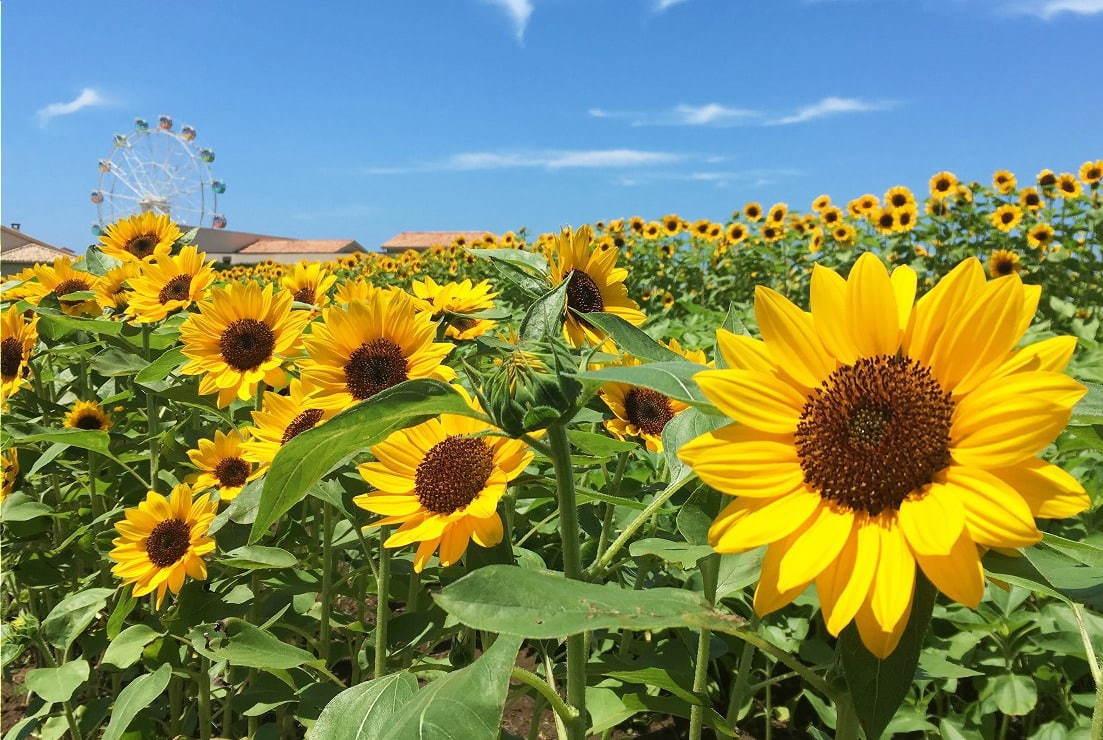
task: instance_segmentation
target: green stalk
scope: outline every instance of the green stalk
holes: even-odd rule
[[[322,587],[321,596],[321,626],[319,640],[319,654],[324,663],[328,667],[330,654],[333,575],[334,566],[332,541],[333,537],[333,505],[325,500],[322,505],[323,513],[322,533],[323,547],[322,553],[323,561]]]
[[[700,697],[704,697],[706,693],[709,661],[710,630],[703,628],[699,630],[698,648],[696,658],[694,678],[692,691]],[[719,563],[719,555],[714,553],[699,560],[699,568],[702,576],[704,596],[710,605],[715,603]],[[691,705],[689,736],[691,740],[700,740],[703,727],[705,705]]]
[[[210,740],[211,734],[211,697],[210,692],[211,684],[209,671],[210,667],[209,658],[200,656],[200,662],[199,671],[196,677],[197,685],[198,711],[198,728],[201,740]]]
[[[602,526],[596,550],[595,560],[599,560],[605,551],[612,529],[614,521],[615,505],[606,502]],[[612,496],[618,495],[629,456],[629,452],[621,452],[618,457],[617,467],[609,489],[607,493]]]
[[[157,482],[159,447],[157,436],[159,429],[159,422],[152,392],[145,391],[149,442],[150,465],[149,482],[151,486],[156,486]],[[151,325],[145,322],[142,326],[142,337],[143,355],[148,362],[151,358],[150,345],[150,339]]]
[[[569,578],[580,580],[582,576],[577,509],[570,444],[564,426],[559,423],[550,426],[547,431],[548,446],[556,476],[559,514],[559,525],[563,551],[564,573]],[[585,633],[567,636],[567,694],[569,703],[578,711],[578,718],[567,725],[569,740],[584,740],[587,720],[585,701],[586,667]]]
[[[515,666],[511,673],[511,678],[527,685],[536,690],[566,722],[575,722],[579,719],[578,710],[566,704],[555,690],[538,676],[530,671]]]
[[[745,642],[742,649],[726,715],[726,721],[733,728],[738,719],[738,714],[748,690],[748,685],[755,648],[751,643]]]
[[[379,568],[377,576],[377,586],[376,627],[373,678],[378,678],[386,674],[387,666],[387,632],[389,612],[390,566],[390,551],[383,545],[387,538],[389,528],[380,526],[379,535]]]

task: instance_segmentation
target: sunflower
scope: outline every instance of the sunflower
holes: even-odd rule
[[[852,243],[856,236],[856,231],[852,225],[845,223],[841,223],[832,229],[832,237],[837,242],[848,245]]]
[[[1036,188],[1032,187],[1028,187],[1020,191],[1019,199],[1019,203],[1022,207],[1031,211],[1035,211],[1039,210],[1045,206],[1045,202]]]
[[[125,511],[125,518],[114,525],[120,536],[113,541],[115,548],[107,554],[116,564],[111,571],[123,581],[123,585],[135,584],[131,595],[137,598],[156,591],[156,608],[160,608],[167,590],[178,595],[186,576],[203,581],[208,573],[202,558],[215,549],[215,540],[206,534],[217,509],[217,502],[210,496],[196,498],[188,484],[174,487],[169,498],[150,490],[143,502]]]
[[[1037,185],[1043,189],[1052,188],[1057,184],[1057,176],[1051,169],[1043,169],[1037,174],[1036,179]]]
[[[112,310],[117,314],[125,311],[131,296],[129,281],[140,273],[139,262],[125,262],[106,271],[96,286],[96,300],[102,308]]]
[[[1045,222],[1036,224],[1029,229],[1027,233],[1027,240],[1029,245],[1035,248],[1046,249],[1053,241],[1055,235],[1055,231],[1051,225]]]
[[[822,248],[824,241],[824,232],[819,226],[811,228],[808,246],[811,253],[817,252]]]
[[[194,302],[202,300],[213,277],[212,267],[206,261],[206,255],[193,246],[185,246],[178,255],[163,254],[142,265],[140,274],[129,279],[133,291],[129,296],[126,310],[136,323],[147,323],[161,321],[171,313],[188,307]]]
[[[100,236],[100,247],[104,253],[124,262],[139,261],[147,261],[157,256],[169,253],[172,246],[182,235],[178,227],[167,215],[149,211],[124,218],[106,227]]]
[[[1058,176],[1056,186],[1058,196],[1067,199],[1072,199],[1080,197],[1083,192],[1081,184],[1074,174],[1070,173],[1063,173]]]
[[[109,416],[102,408],[99,403],[92,401],[76,401],[66,416],[63,424],[69,428],[90,431],[106,431],[113,425]]]
[[[642,233],[645,238],[651,240],[659,238],[663,232],[663,226],[659,222],[651,221],[644,226]]]
[[[255,479],[264,473],[265,466],[255,464],[243,458],[243,445],[248,439],[247,434],[233,428],[228,434],[216,429],[213,439],[200,439],[195,448],[187,452],[189,459],[200,471],[191,483],[196,492],[212,488],[218,488],[220,501],[228,501],[234,499],[240,492],[247,482]]]
[[[842,221],[844,215],[842,210],[834,206],[828,206],[820,210],[820,219],[825,226],[832,227]]]
[[[788,213],[788,207],[786,203],[780,202],[771,206],[767,215],[767,221],[773,224],[778,225],[783,223]]]
[[[411,287],[415,296],[420,299],[435,321],[447,318],[448,324],[445,335],[459,341],[473,339],[485,333],[496,325],[494,320],[465,316],[494,308],[494,299],[497,295],[487,279],[475,284],[468,278],[458,283],[452,282],[441,285],[428,276],[420,281],[411,281]]]
[[[595,249],[589,227],[584,226],[574,231],[566,226],[554,241],[549,258],[549,276],[554,287],[567,282],[566,296],[567,312],[564,323],[564,333],[573,346],[601,343],[605,336],[579,316],[591,312],[606,312],[614,314],[634,325],[643,323],[645,316],[628,296],[625,280],[628,275],[627,269],[615,267],[619,251],[615,248]]]
[[[949,199],[943,199],[929,198],[925,205],[925,211],[928,215],[936,217],[944,217],[951,213],[951,208]]]
[[[649,452],[663,452],[662,433],[667,423],[689,405],[668,397],[656,391],[623,383],[607,383],[600,388],[599,395],[614,416],[604,421],[604,426],[613,436],[622,441],[629,437],[639,437],[643,439]],[[675,339],[663,344],[689,361],[703,365],[709,364],[702,350],[691,351],[684,349]],[[616,364],[624,366],[637,366],[641,364],[638,359],[626,355]]]
[[[857,210],[863,215],[871,213],[878,209],[880,206],[880,201],[875,194],[864,194],[857,199]]]
[[[484,422],[464,416],[446,414],[407,429],[394,432],[383,442],[370,449],[376,460],[359,466],[360,475],[376,490],[354,497],[354,503],[361,508],[384,517],[370,526],[400,525],[383,544],[393,549],[418,541],[413,563],[416,572],[421,572],[438,547],[441,566],[457,563],[472,539],[481,547],[492,547],[503,538],[503,528],[496,506],[505,493],[507,484],[523,472],[533,456],[523,442],[496,436],[473,436],[495,429]]]
[[[20,469],[18,456],[16,448],[12,447],[0,454],[0,474],[2,474],[2,486],[0,486],[0,501],[7,497],[14,489],[19,476]]]
[[[683,223],[680,217],[676,214],[668,214],[662,218],[662,226],[667,235],[673,236],[678,234],[682,231]]]
[[[724,228],[720,223],[710,222],[706,235],[707,241],[716,242],[724,235]]]
[[[756,222],[762,218],[763,213],[761,204],[757,202],[749,202],[744,205],[742,212],[743,216],[749,221]]]
[[[292,296],[283,290],[274,296],[271,284],[261,288],[256,282],[233,282],[212,290],[210,297],[199,304],[199,313],[190,315],[181,327],[182,353],[190,360],[180,369],[185,375],[203,374],[198,391],[203,395],[218,393],[217,405],[225,408],[235,397],[243,401],[253,397],[260,382],[281,387],[287,380],[281,366],[284,358],[293,351],[309,318],[309,312],[291,310]]]
[[[956,199],[958,203],[971,203],[973,200],[973,191],[967,184],[959,184],[956,190]]]
[[[259,410],[251,412],[253,425],[242,431],[243,439],[240,445],[241,456],[245,461],[261,465],[262,469],[270,464],[281,447],[297,435],[323,423],[337,414],[346,406],[341,398],[334,394],[327,394],[299,379],[291,379],[287,394],[265,391]]]
[[[992,179],[993,188],[1001,194],[1008,194],[1015,190],[1017,182],[1015,175],[1008,170],[1002,169],[994,173]]]
[[[282,278],[281,287],[292,294],[293,301],[321,307],[327,305],[331,299],[327,293],[336,281],[336,277],[318,263],[311,263],[299,262],[293,268],[291,274]]]
[[[902,186],[896,186],[889,189],[884,195],[883,201],[887,207],[896,208],[901,208],[910,205],[915,205],[916,201],[914,194],[906,187]]]
[[[847,279],[817,264],[811,278],[811,313],[806,313],[778,293],[760,286],[756,293],[756,313],[765,341],[718,331],[718,345],[730,369],[700,372],[695,378],[706,397],[739,424],[702,435],[678,452],[706,483],[736,498],[717,516],[708,537],[718,552],[731,553],[768,545],[754,601],[757,613],[767,614],[793,601],[814,579],[827,628],[835,636],[853,619],[865,646],[880,659],[893,652],[908,621],[917,565],[938,589],[960,603],[976,607],[985,589],[978,547],[1016,548],[1041,539],[1034,518],[1072,516],[1091,505],[1083,489],[1068,473],[1036,457],[1063,429],[1085,388],[1061,373],[1076,344],[1073,337],[1058,337],[1015,350],[1034,313],[1041,293],[1012,274],[987,283],[979,260],[966,259],[913,306],[917,275],[904,265],[890,275],[878,258],[868,253],[859,258]]]
[[[760,236],[765,242],[772,243],[780,240],[784,235],[784,228],[779,226],[774,225],[768,222],[762,225],[760,229]]]
[[[988,218],[994,227],[1005,233],[1009,232],[1018,226],[1022,218],[1022,210],[1017,206],[1009,204],[1005,204],[996,209]]]
[[[748,235],[747,227],[743,224],[738,222],[733,222],[727,226],[725,236],[729,244],[735,245],[744,241]]]
[[[832,202],[830,196],[826,194],[821,194],[812,201],[811,206],[812,210],[819,212],[821,212],[830,206]]]
[[[893,209],[896,223],[895,230],[898,233],[905,233],[913,229],[917,223],[918,213],[916,206],[914,204]]]
[[[676,301],[673,295],[668,291],[664,293],[661,302],[661,306],[663,310],[670,310],[674,305]]]
[[[63,312],[71,316],[88,315],[96,315],[102,312],[95,298],[64,300],[64,296],[76,293],[97,290],[101,279],[90,273],[74,269],[72,260],[66,256],[60,256],[55,259],[51,265],[37,264],[33,267],[37,281],[27,299],[36,304],[48,295],[55,295]]]
[[[958,183],[958,179],[952,172],[946,171],[942,171],[937,173],[930,178],[929,185],[929,190],[932,197],[939,200],[942,200],[954,194]]]
[[[992,278],[996,278],[1020,272],[1022,268],[1020,258],[1014,251],[998,249],[991,252],[987,260],[988,272]]]
[[[12,305],[0,315],[0,401],[4,402],[24,385],[30,372],[30,356],[38,341],[37,327],[39,316],[34,313],[29,321],[24,319],[24,314]]]
[[[1103,180],[1103,159],[1092,161],[1087,161],[1082,164],[1079,170],[1079,178],[1086,184],[1093,185]]]
[[[891,234],[897,231],[896,209],[889,207],[879,207],[876,211],[866,215],[880,234]]]
[[[379,291],[367,301],[350,303],[347,308],[329,307],[323,311],[321,323],[315,326],[305,345],[309,358],[301,363],[304,379],[323,393],[335,396],[335,402],[341,407],[347,407],[408,379],[430,377],[448,381],[455,377],[455,371],[441,363],[455,345],[434,342],[436,327],[428,311],[418,311],[412,301],[396,291]]]

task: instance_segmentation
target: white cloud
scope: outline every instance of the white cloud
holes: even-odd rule
[[[879,111],[890,107],[894,104],[889,101],[865,101],[854,98],[843,98],[830,96],[824,98],[816,103],[800,108],[796,113],[768,121],[768,125],[784,125],[800,123],[824,117],[847,113]]]
[[[397,174],[414,172],[457,171],[532,168],[550,170],[597,168],[628,168],[667,164],[683,160],[685,156],[670,152],[618,148],[614,149],[574,150],[542,150],[499,152],[490,151],[457,153],[440,161],[393,167],[370,167],[365,171],[369,174]]]
[[[504,10],[514,26],[516,36],[519,42],[522,40],[529,20],[533,12],[534,8],[532,0],[483,0]]]
[[[1030,2],[1024,3],[1014,9],[1016,13],[1032,15],[1047,20],[1064,13],[1079,15],[1091,15],[1103,13],[1103,0],[1033,0]]]
[[[662,172],[650,171],[617,177],[614,181],[617,185],[625,187],[650,185],[659,182],[669,182],[671,181],[712,183],[717,189],[736,184],[748,187],[758,187],[773,184],[781,180],[798,176],[802,174],[800,170],[785,168],[765,169],[729,170],[673,171]]]
[[[733,107],[717,103],[708,103],[699,105],[680,104],[668,110],[656,112],[628,111],[614,111],[598,108],[591,108],[588,112],[593,118],[618,118],[630,120],[632,126],[716,126],[735,125],[760,115],[758,111]]]
[[[107,101],[105,97],[93,88],[83,88],[79,95],[69,102],[59,102],[51,103],[38,110],[35,115],[41,125],[46,125],[52,118],[72,114],[86,108],[106,105]]]
[[[685,0],[656,0],[654,7],[654,11],[657,13],[663,12],[672,7],[687,1]]]

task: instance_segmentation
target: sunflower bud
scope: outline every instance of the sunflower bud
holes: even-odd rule
[[[575,368],[575,360],[566,345],[557,339],[539,343],[511,345],[496,362],[498,366],[491,376],[487,385],[488,412],[501,429],[514,436],[545,428],[555,421],[569,418],[576,412],[576,403],[582,391],[581,384],[568,375]]]

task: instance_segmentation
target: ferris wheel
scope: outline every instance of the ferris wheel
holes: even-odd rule
[[[142,118],[135,119],[133,131],[125,134],[115,134],[112,152],[98,162],[99,186],[91,192],[90,199],[97,209],[98,221],[91,227],[95,234],[118,219],[137,213],[149,211],[166,214],[179,223],[191,226],[209,226],[217,229],[226,228],[226,218],[218,210],[217,197],[227,189],[224,182],[214,178],[210,165],[216,160],[213,149],[197,146],[197,129],[185,125],[176,131],[172,117],[161,115],[154,127]]]

